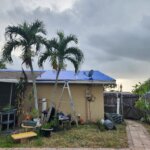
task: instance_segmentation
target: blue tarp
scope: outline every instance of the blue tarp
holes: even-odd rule
[[[74,71],[61,71],[59,77],[58,81],[59,80],[62,81],[66,80],[71,81],[85,81],[89,80],[100,81],[114,81],[116,80],[104,74],[99,71],[94,71],[92,77],[92,78],[91,80],[88,76],[89,71],[81,71],[78,73],[76,75]],[[42,81],[51,80],[56,80],[56,71],[45,71],[45,72],[41,74],[42,75],[35,80],[38,80]]]

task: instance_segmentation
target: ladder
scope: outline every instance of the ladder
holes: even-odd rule
[[[59,111],[59,110],[61,106],[63,94],[65,89],[68,90],[70,105],[70,106],[72,110],[72,116],[71,114],[72,120],[75,120],[77,126],[78,126],[78,122],[75,110],[74,102],[72,97],[70,87],[68,81],[65,81],[62,91],[62,93],[61,93],[58,105],[57,111]]]

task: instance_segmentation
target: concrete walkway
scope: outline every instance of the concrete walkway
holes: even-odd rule
[[[127,131],[129,146],[129,148],[116,149],[114,148],[95,148],[97,149],[91,148],[11,148],[7,150],[150,150],[150,135],[147,131],[141,124],[134,121],[128,120],[126,120],[127,126]],[[2,150],[1,147],[0,150]]]
[[[127,132],[129,145],[130,149],[139,150],[150,150],[150,135],[145,128],[144,126],[139,123],[138,123],[134,121],[128,120],[126,121],[127,123]]]

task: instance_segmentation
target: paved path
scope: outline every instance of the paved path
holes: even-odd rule
[[[125,121],[127,122],[127,128],[128,140],[130,149],[139,150],[150,150],[150,135],[145,128],[141,124],[134,121],[129,120]]]
[[[134,121],[128,120],[126,121],[127,125],[127,131],[129,146],[129,148],[116,149],[114,148],[95,148],[97,149],[91,148],[17,148],[7,149],[10,150],[150,150],[150,134],[148,134],[148,133],[144,127],[139,123],[138,123]],[[2,150],[1,147],[0,150]]]

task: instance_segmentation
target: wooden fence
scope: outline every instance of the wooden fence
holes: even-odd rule
[[[120,114],[123,114],[123,117],[126,119],[138,119],[140,118],[140,114],[138,110],[135,107],[135,103],[139,98],[139,96],[135,94],[122,92],[123,93],[117,92],[105,92],[104,95],[104,108],[105,112],[110,113],[116,113],[117,109],[117,97],[119,97],[121,102],[123,103],[120,103]]]

